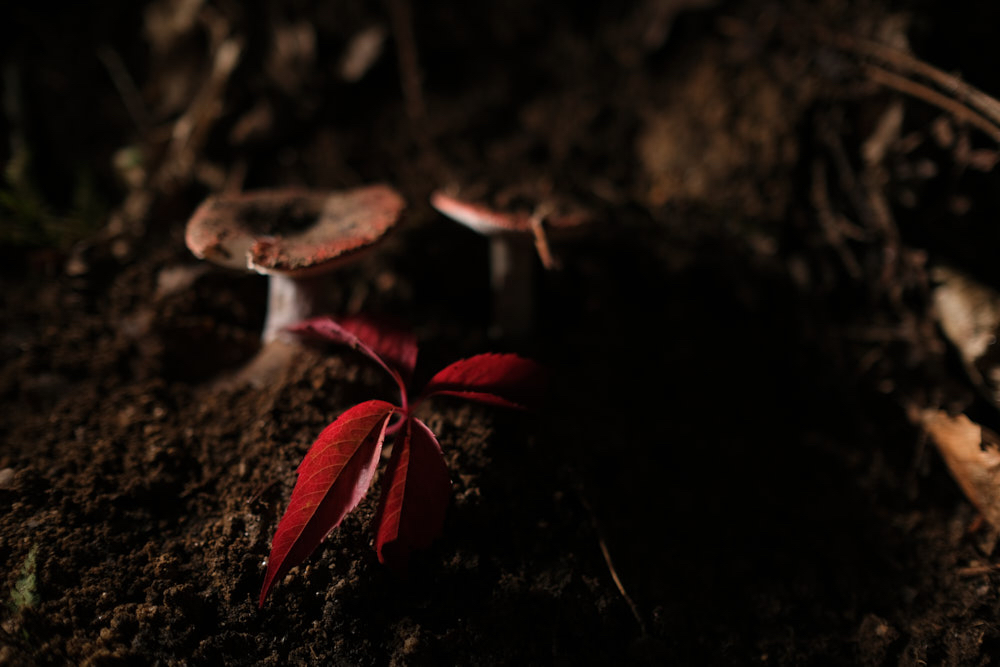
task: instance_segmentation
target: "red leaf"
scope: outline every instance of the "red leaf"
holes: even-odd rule
[[[259,602],[262,607],[272,585],[291,568],[302,562],[360,501],[367,491],[379,459],[386,426],[390,416],[397,408],[390,403],[373,400],[358,405],[345,412],[321,433],[298,468],[298,478],[288,506],[275,532],[266,575]]]
[[[411,417],[405,423],[400,436],[396,441],[383,483],[383,491],[376,519],[376,549],[379,561],[400,573],[406,573],[410,552],[427,548],[442,533],[444,518],[451,494],[451,485],[448,472],[439,444],[430,429],[422,422]]]
[[[339,320],[341,327],[355,335],[360,340],[366,344],[388,364],[398,370],[406,377],[411,375],[416,365],[418,353],[417,339],[412,332],[387,322],[375,321],[369,318],[360,316],[353,316]]]
[[[376,323],[369,319],[358,316],[345,318],[339,321],[334,320],[327,315],[306,320],[288,327],[289,331],[349,346],[362,352],[384,367],[392,375],[394,369],[407,379],[411,376],[416,364],[418,349],[416,338],[413,334],[388,324]]]
[[[508,407],[521,408],[534,407],[539,403],[546,384],[547,373],[540,364],[513,354],[481,354],[454,363],[439,371],[430,381],[422,393],[422,397],[438,394],[458,396],[484,403]]]

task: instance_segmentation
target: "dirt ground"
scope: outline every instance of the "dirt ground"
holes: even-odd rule
[[[674,0],[474,3],[157,0],[59,8],[33,2],[4,10],[0,212],[0,598],[0,664],[165,665],[993,664],[1000,655],[1000,571],[992,555],[993,538],[912,415],[944,407],[995,427],[1000,421],[934,318],[934,267],[948,263],[990,285],[1000,285],[996,261],[1000,121],[981,100],[1000,91],[990,45],[1000,10],[929,3]],[[516,351],[544,362],[554,373],[548,405],[532,415],[440,398],[423,415],[441,440],[455,489],[442,537],[400,579],[377,563],[369,527],[378,494],[371,496],[257,607],[272,536],[295,483],[295,467],[320,430],[351,404],[392,395],[377,368],[349,350],[303,348],[260,387],[219,383],[257,353],[267,279],[200,263],[183,245],[186,219],[208,193],[293,185],[330,190],[373,182],[392,183],[409,201],[403,226],[369,258],[329,278],[334,313],[388,316],[413,328],[422,344],[416,382],[456,359],[487,351]],[[519,343],[492,338],[487,241],[435,213],[427,199],[438,187],[536,206],[567,197],[591,213],[592,225],[570,239],[551,239],[558,270],[535,270],[535,334]]]

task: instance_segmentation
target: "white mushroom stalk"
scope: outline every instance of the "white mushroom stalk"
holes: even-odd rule
[[[534,253],[530,240],[509,234],[497,234],[489,237],[490,270],[490,280],[493,297],[493,320],[490,333],[492,337],[522,340],[528,337],[533,330],[534,310]]]
[[[587,216],[581,211],[558,215],[553,213],[554,207],[550,205],[539,205],[533,213],[500,212],[479,204],[466,202],[439,191],[432,194],[431,203],[440,213],[488,238],[490,249],[490,282],[493,300],[493,320],[490,332],[493,337],[519,341],[527,339],[534,330],[534,280],[536,251],[546,270],[557,266],[549,248],[547,227],[562,230],[576,227],[587,221]]]
[[[262,341],[265,345],[282,336],[287,327],[322,312],[323,292],[325,276],[298,278],[281,274],[272,274],[269,278],[268,289],[267,312],[262,334]]]

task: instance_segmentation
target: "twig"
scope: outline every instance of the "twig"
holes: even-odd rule
[[[1000,143],[1000,128],[989,119],[967,106],[925,85],[889,71],[879,66],[870,64],[862,67],[868,77],[877,83],[926,102],[951,114],[957,119],[965,122],[984,132],[996,142]]]
[[[851,278],[858,280],[862,278],[863,271],[858,261],[845,242],[830,203],[826,181],[827,175],[823,162],[817,159],[814,163],[813,170],[812,186],[810,190],[810,198],[820,224],[828,243],[835,249]]]
[[[881,283],[895,303],[899,303],[901,288],[893,282],[893,277],[897,275],[901,257],[901,237],[882,187],[884,180],[880,164],[867,164],[861,174],[855,173],[839,133],[827,122],[818,123],[819,138],[829,150],[841,189],[850,200],[866,229],[879,234],[882,240],[883,264]]]
[[[978,565],[974,565],[958,568],[955,573],[961,576],[978,576],[997,572],[1000,568],[1000,564],[990,563],[991,564]]]
[[[426,129],[426,108],[423,96],[421,75],[413,23],[412,9],[409,0],[388,0],[392,29],[396,44],[396,48],[400,71],[402,89],[407,114],[422,136]]]
[[[597,536],[598,544],[613,581],[618,591],[629,607],[640,628],[640,632],[643,636],[647,635],[647,628],[644,619],[637,606],[627,592],[618,574],[598,521],[594,512],[580,489],[577,489],[578,497],[581,503],[590,516],[592,526]]]
[[[880,62],[883,66],[872,64],[863,65],[864,70],[870,78],[880,84],[925,101],[944,110],[976,127],[1000,144],[1000,101],[963,81],[959,78],[896,48],[867,39],[843,33],[836,33],[816,24],[806,27],[807,31],[821,41],[849,53]],[[800,34],[804,26],[791,22],[785,27],[790,33]],[[921,78],[932,83],[945,93],[912,79]]]
[[[388,7],[399,67],[400,81],[405,111],[412,127],[414,141],[419,149],[421,168],[439,182],[454,181],[454,174],[435,146],[431,135],[423,90],[423,77],[420,65],[413,18],[412,5],[410,0],[387,0]]]
[[[640,631],[643,636],[647,633],[644,620],[639,612],[637,607],[626,591],[617,573],[611,556],[605,541],[602,536],[598,535],[598,543],[612,578],[619,592],[630,608],[640,627]]]
[[[882,283],[895,304],[901,305],[902,287],[894,278],[900,274],[899,269],[902,257],[901,236],[882,184],[883,180],[878,173],[878,165],[869,165],[861,175],[867,202],[867,210],[883,234],[883,260]]]
[[[848,197],[852,206],[862,217],[861,222],[871,228],[871,219],[864,219],[865,203],[858,180],[842,140],[840,132],[834,127],[831,119],[827,116],[822,116],[817,123],[817,132],[820,139],[830,154],[840,191]]]
[[[223,98],[230,76],[239,62],[243,51],[242,39],[231,37],[222,39],[214,50],[210,72],[187,109],[173,124],[167,155],[161,164],[153,180],[155,185],[161,186],[188,179],[198,154],[207,139],[209,132],[223,111]]]
[[[102,45],[97,52],[98,57],[106,69],[114,85],[118,92],[127,111],[139,131],[145,135],[150,126],[149,115],[142,100],[142,97],[119,54],[108,45]]]
[[[895,48],[870,40],[840,33],[833,33],[823,30],[818,30],[820,38],[845,50],[877,59],[892,66],[899,71],[920,76],[931,81],[944,90],[975,108],[995,124],[1000,125],[1000,101],[988,95],[950,74]]]
[[[883,162],[891,147],[899,143],[904,117],[904,106],[901,100],[894,100],[882,113],[874,129],[861,145],[861,154],[866,165],[876,165]]]

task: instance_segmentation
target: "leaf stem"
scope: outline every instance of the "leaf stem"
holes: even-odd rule
[[[401,428],[404,423],[406,423],[409,418],[409,412],[405,409],[398,409],[393,412],[389,419],[399,416],[399,420],[387,426],[385,434],[387,438],[396,434]]]

